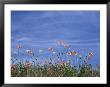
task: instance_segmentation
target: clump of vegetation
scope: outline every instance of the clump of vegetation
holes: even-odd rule
[[[18,45],[16,46],[17,52],[14,52],[12,55],[11,72],[11,76],[14,77],[99,77],[100,75],[100,66],[98,65],[94,67],[88,62],[94,57],[93,52],[89,52],[86,57],[84,57],[78,52],[74,50],[73,49],[70,45],[66,44],[65,43],[60,41],[60,46],[63,46],[63,49],[59,51],[55,51],[55,49],[50,47],[46,50],[50,53],[47,55],[52,54],[51,59],[50,56],[44,62],[44,64],[40,64],[39,60],[38,62],[39,56],[35,56],[37,55],[31,50],[26,50],[24,54],[29,56],[27,57],[31,59],[29,60],[26,59],[24,55],[22,59],[20,55],[20,51],[22,50],[22,46],[20,45]],[[39,53],[43,52],[43,50],[41,49],[39,49]],[[76,59],[80,60],[75,63],[72,62],[76,60],[78,60]],[[25,60],[24,62],[23,60],[24,58]],[[20,60],[21,58],[22,60]]]
[[[49,64],[45,64],[42,66],[37,65],[35,66],[28,62],[28,63],[23,64],[20,62],[17,64],[15,64],[11,66],[11,76],[14,77],[98,77],[100,76],[100,72],[98,66],[96,69],[92,68],[93,67],[89,64],[85,64],[81,65],[77,70],[77,67],[73,66],[73,67],[66,63],[67,64],[54,64],[56,65]]]

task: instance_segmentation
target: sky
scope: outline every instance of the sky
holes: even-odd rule
[[[46,52],[48,47],[51,47],[57,49],[54,51],[58,51],[61,49],[57,44],[56,42],[60,40],[62,40],[71,45],[72,49],[73,49],[79,52],[84,56],[87,55],[87,52],[92,51],[94,54],[94,56],[92,60],[91,59],[91,63],[95,64],[99,64],[100,62],[100,11],[12,11],[11,14],[11,45],[12,53],[17,51],[16,46],[17,44],[21,44],[23,48],[22,49],[21,53],[25,52],[25,50],[29,49],[33,51],[37,54],[39,49],[44,49],[44,55],[47,56],[48,56],[48,52]],[[40,58],[39,60],[41,60]]]

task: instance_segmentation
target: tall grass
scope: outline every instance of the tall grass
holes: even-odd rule
[[[23,64],[20,62],[17,64],[15,64],[11,66],[11,76],[14,77],[99,77],[100,75],[99,67],[98,67],[95,69],[94,70],[90,64],[85,64],[81,65],[77,70],[77,67],[73,66],[73,67],[68,64],[69,65],[65,65],[55,64],[56,65],[48,64],[44,64],[43,66],[35,65],[37,66],[31,65],[27,65],[27,66]]]

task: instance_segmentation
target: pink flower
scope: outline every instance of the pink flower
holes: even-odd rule
[[[48,48],[48,51],[53,51],[53,48]]]
[[[23,47],[21,45],[17,45],[16,48],[19,49]]]
[[[93,56],[93,53],[91,52],[89,54],[88,52],[88,57],[89,61]]]

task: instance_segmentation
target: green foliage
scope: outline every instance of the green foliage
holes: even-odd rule
[[[92,67],[90,64],[86,64],[80,65],[81,66],[77,69],[78,68],[74,67],[67,65],[62,65],[58,64],[54,65],[50,64],[44,64],[43,66],[35,65],[37,66],[33,65],[31,65],[27,68],[29,69],[25,68],[25,65],[21,63],[18,63],[11,67],[11,76],[14,77],[99,77],[100,75],[100,71],[99,67],[98,67],[94,69]],[[14,67],[15,66],[17,67]]]

